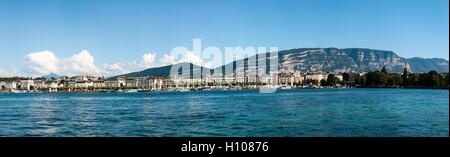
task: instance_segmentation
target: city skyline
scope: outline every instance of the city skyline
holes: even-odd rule
[[[276,46],[283,50],[308,47],[326,47],[349,48],[357,47],[387,50],[392,50],[401,57],[448,58],[448,0],[430,2],[418,0],[410,1],[369,1],[361,2],[348,0],[339,2],[307,1],[277,3],[273,1],[258,2],[254,1],[238,1],[216,2],[196,1],[192,2],[174,1],[169,2],[161,1],[114,1],[106,3],[102,1],[38,1],[0,1],[0,19],[3,23],[0,27],[0,54],[5,57],[0,57],[0,76],[18,75],[27,76],[36,76],[60,72],[72,74],[78,74],[86,72],[97,73],[107,70],[123,73],[125,69],[132,71],[174,63],[173,58],[168,54],[172,48],[179,46],[191,47],[193,38],[203,38],[203,45],[221,47],[234,46]],[[186,55],[187,60],[203,62],[193,55]]]

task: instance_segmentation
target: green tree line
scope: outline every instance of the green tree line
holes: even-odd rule
[[[435,71],[431,71],[427,73],[411,73],[405,68],[402,74],[396,73],[388,73],[387,69],[385,67],[380,71],[368,72],[367,74],[358,78],[355,83],[357,86],[368,87],[417,87],[440,88],[449,88],[449,73],[441,74]]]

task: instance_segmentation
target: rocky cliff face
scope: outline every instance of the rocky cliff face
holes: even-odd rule
[[[306,73],[309,72],[367,72],[381,70],[384,66],[391,72],[402,72],[404,68],[406,68],[413,72],[427,72],[433,70],[440,72],[449,72],[449,64],[447,60],[435,58],[432,59],[416,58],[407,59],[400,57],[391,51],[378,50],[361,48],[349,48],[345,49],[329,48],[302,48],[300,49],[296,49],[281,51],[278,53],[279,59],[279,66],[280,71],[291,72],[298,71]],[[173,65],[169,65],[169,66],[147,69],[143,71],[122,75],[121,76],[137,77],[146,76],[169,76],[170,70]],[[236,61],[223,66],[217,67],[215,71],[225,71],[225,66],[232,67],[233,72],[240,71],[236,69]],[[197,69],[208,70],[210,69],[190,64],[190,71]],[[244,59],[245,70],[247,69],[248,64],[249,58]],[[255,56],[252,56],[250,60],[256,61]],[[182,63],[186,65],[190,63]]]
[[[376,50],[370,49],[351,48],[347,49],[327,48],[305,48],[303,49],[296,49],[279,52],[279,57],[280,69],[289,71],[314,72],[363,72],[379,70],[384,67],[393,72],[401,72],[403,68],[412,69],[406,59],[400,57],[391,51]]]

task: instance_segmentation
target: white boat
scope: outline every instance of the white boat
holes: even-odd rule
[[[18,90],[11,90],[11,93],[24,93]]]
[[[187,88],[179,88],[175,91],[182,92],[188,92],[191,90]]]
[[[287,90],[285,89],[292,89],[292,87],[290,86],[283,86],[279,89]]]
[[[136,89],[131,89],[126,91],[128,93],[134,93],[139,91]]]
[[[234,86],[236,87],[231,87],[228,89],[233,90],[238,90],[242,89],[238,86]]]
[[[263,86],[260,86],[259,88],[259,92],[262,93],[272,93],[277,92],[275,91],[279,88],[277,86],[267,85]]]

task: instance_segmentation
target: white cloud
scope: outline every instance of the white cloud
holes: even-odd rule
[[[58,65],[59,60],[51,51],[45,50],[47,51],[37,52],[31,53],[25,56],[25,61],[29,64],[30,68],[36,72],[38,74],[43,74],[54,73],[58,72],[57,63]]]
[[[0,69],[0,77],[6,77],[10,76],[10,73],[2,69]]]
[[[84,50],[78,54],[76,54],[67,59],[62,60],[63,70],[63,74],[68,75],[102,75],[102,71],[97,68],[94,63],[94,57],[86,50]]]
[[[7,70],[0,68],[0,77],[7,77],[20,76],[24,76],[16,69],[14,69],[10,70],[12,69]]]
[[[160,57],[158,62],[156,59],[157,57],[155,53],[148,53],[143,55],[141,61],[133,61],[126,63],[120,63],[120,62],[112,64],[104,64],[103,67],[103,71],[105,75],[109,76],[113,76],[127,73],[139,71],[150,68],[163,66],[184,62],[188,62],[206,67],[212,67],[212,64],[208,62],[204,62],[199,55],[194,54],[196,53],[190,52],[186,52],[188,53],[183,54],[179,60],[175,59],[175,57],[169,54],[164,54],[161,58]]]
[[[166,54],[164,54],[162,58],[160,60],[160,66],[163,66],[177,63],[172,55]]]
[[[113,71],[117,71],[121,72],[124,71],[124,67],[122,66],[125,66],[121,63],[117,63],[115,64],[107,65],[106,63],[105,68],[107,70]]]
[[[188,52],[181,55],[179,59],[175,59],[175,57],[169,54],[164,54],[158,61],[157,58],[156,53],[149,53],[143,54],[140,61],[131,61],[127,63],[123,63],[105,64],[100,68],[96,67],[94,57],[86,50],[84,50],[79,53],[67,58],[59,59],[53,52],[46,50],[48,51],[37,52],[31,53],[25,56],[25,60],[29,66],[29,71],[31,71],[32,76],[39,76],[46,75],[50,73],[55,73],[61,75],[75,76],[80,75],[99,75],[112,76],[143,70],[149,68],[162,66],[184,62],[189,62],[194,64],[211,68],[212,66],[211,62],[206,62],[198,55],[193,52]],[[5,75],[7,71],[3,70],[0,70],[0,75]]]
[[[198,55],[193,52],[190,52],[190,51],[183,54],[182,54],[180,59],[176,60],[174,56],[168,54],[164,54],[164,55],[160,60],[160,64],[161,66],[166,65],[180,63],[184,62],[188,62],[193,64],[210,68],[212,67],[212,64],[210,62],[206,62]]]
[[[154,53],[147,53],[142,56],[142,60],[138,62],[136,61],[131,61],[127,63],[120,63],[120,62],[112,64],[104,64],[103,69],[105,75],[110,76],[118,75],[127,73],[132,72],[140,71],[145,69],[159,66],[159,65],[156,61],[156,54]]]
[[[31,53],[25,56],[25,60],[29,66],[30,69],[35,76],[40,76],[45,75],[51,73],[55,73],[63,75],[71,75],[69,76],[78,75],[102,75],[102,71],[97,68],[94,63],[94,58],[89,52],[85,50],[68,58],[60,59],[55,56],[53,52],[46,50],[48,51],[37,52]]]
[[[113,64],[104,64],[103,69],[103,71],[104,75],[109,76],[114,76],[131,72],[135,69],[136,65],[132,63],[125,64],[121,63],[115,63]]]
[[[142,57],[142,63],[144,67],[145,68],[149,68],[153,67],[157,65],[155,62],[155,58],[156,54],[154,53],[146,53],[148,54],[144,54]]]
[[[179,61],[180,62],[187,62],[192,63],[198,65],[204,64],[203,63],[203,61],[199,55],[197,55],[193,52],[188,52],[186,53],[185,53]]]

